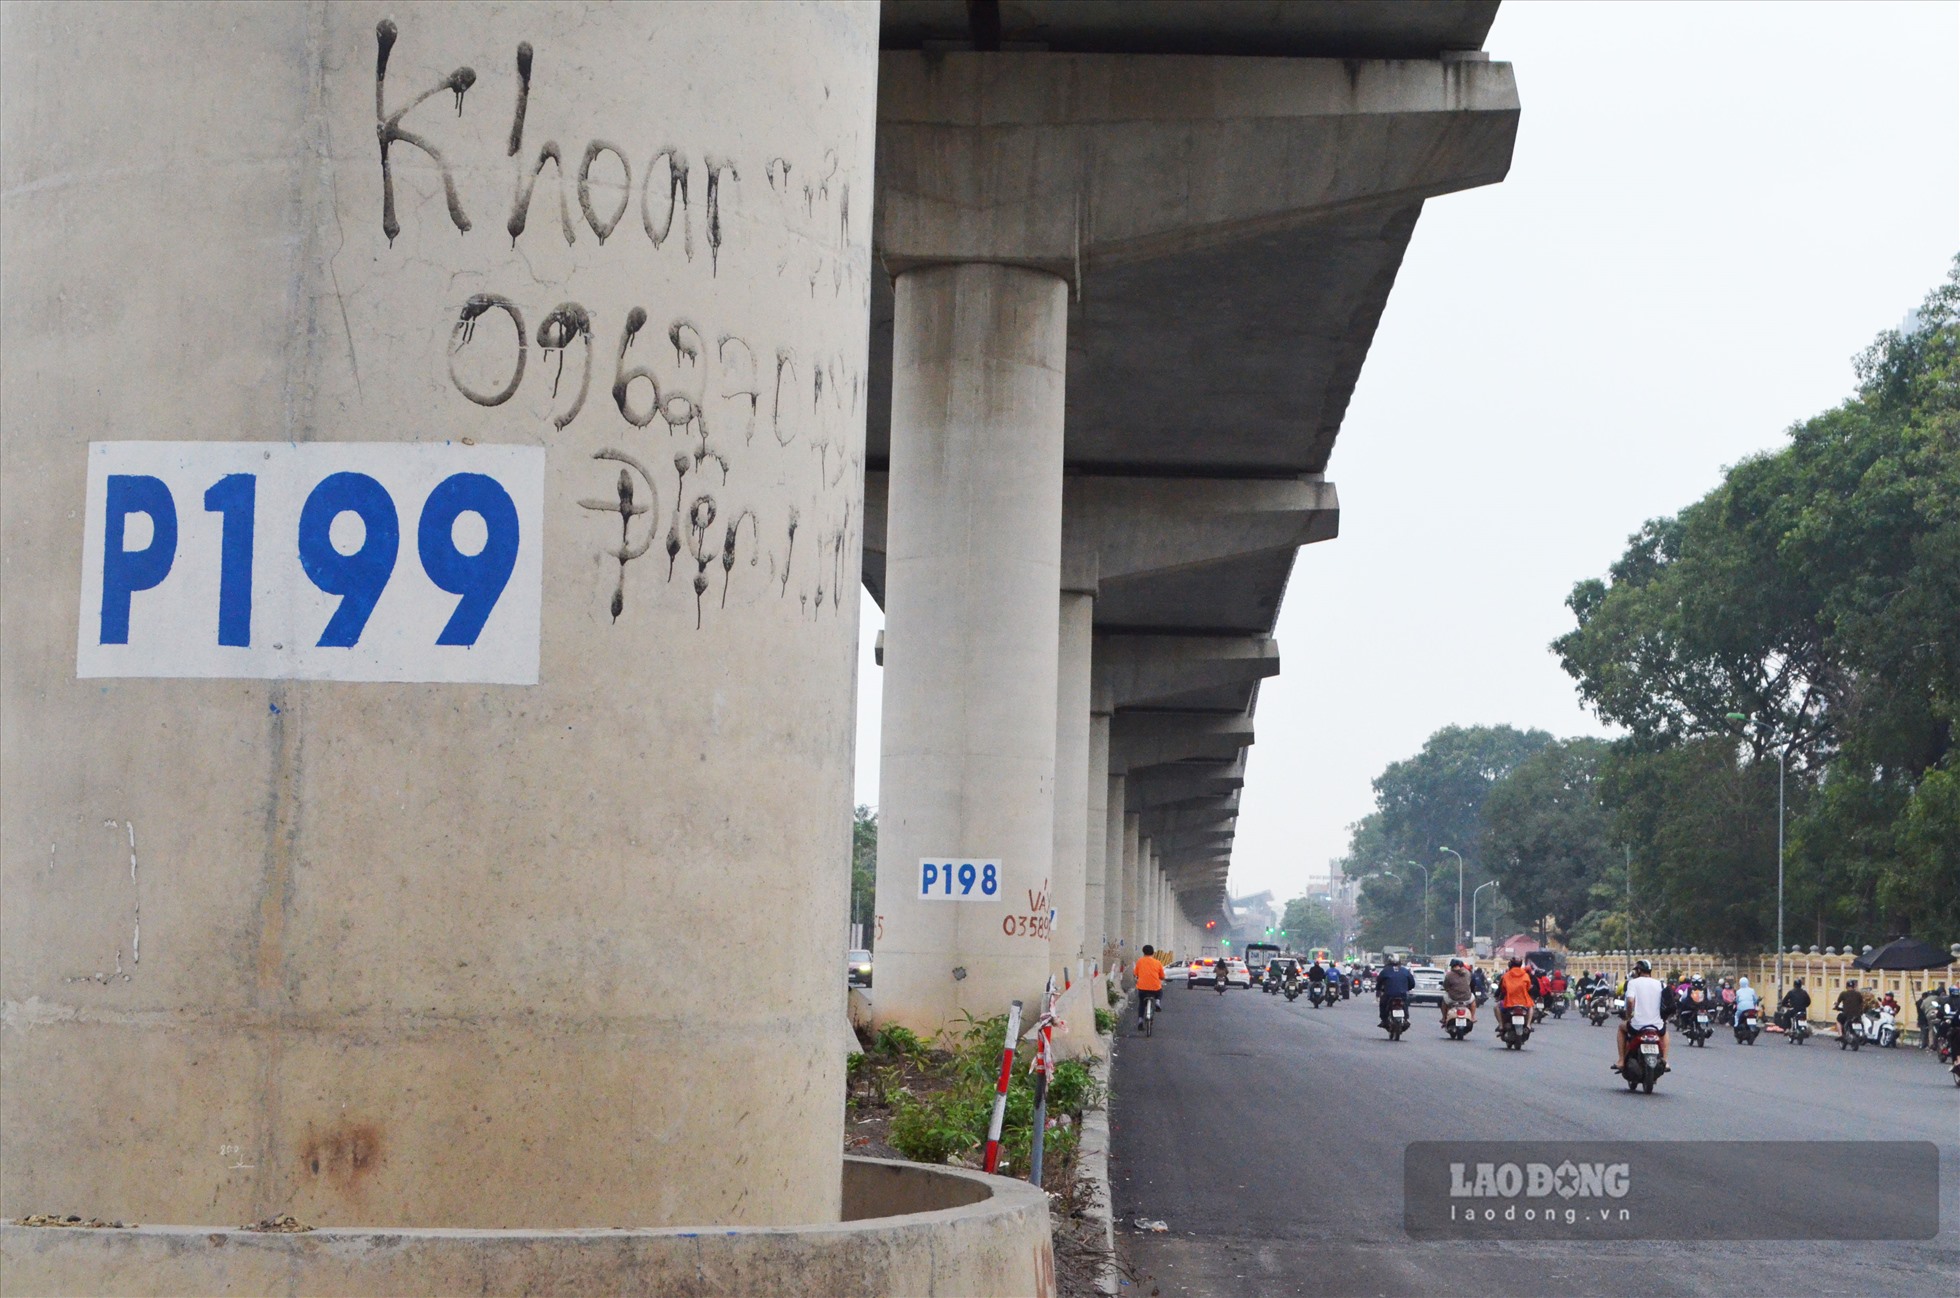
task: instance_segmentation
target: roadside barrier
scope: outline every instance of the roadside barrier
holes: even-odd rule
[[[999,1160],[1001,1134],[1022,1010],[1022,1001],[1016,1000],[1011,1003],[1008,1016],[1002,1062],[997,1085],[997,1093],[990,1121],[985,1151],[984,1171],[991,1174],[996,1172]]]

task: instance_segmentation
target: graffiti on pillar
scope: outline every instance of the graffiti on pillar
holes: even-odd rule
[[[381,180],[382,234],[403,253],[505,240],[531,276],[498,276],[439,305],[448,383],[460,404],[502,428],[525,418],[593,466],[567,502],[589,521],[588,542],[609,572],[603,606],[613,624],[652,609],[667,588],[700,628],[711,617],[772,601],[808,618],[839,615],[854,586],[862,522],[851,505],[861,487],[867,380],[860,337],[796,336],[793,321],[776,321],[777,338],[717,317],[716,291],[732,271],[776,276],[797,286],[797,297],[869,305],[869,253],[852,245],[853,169],[834,147],[806,159],[779,149],[744,158],[683,136],[560,130],[549,43],[517,42],[508,83],[465,65],[439,77],[406,61],[429,56],[389,19],[376,26],[375,106]],[[602,291],[569,293],[535,268],[576,248],[581,270],[630,254]],[[634,298],[635,271],[649,256],[696,288]],[[507,203],[503,230],[474,232],[468,212]],[[488,195],[471,189],[495,173],[476,163],[485,152],[511,169]],[[455,118],[426,104],[447,90],[455,97]],[[465,94],[499,101],[464,118]],[[449,219],[430,219],[438,191]],[[626,300],[598,300],[622,284]]]
[[[1049,882],[1045,877],[1039,889],[1025,889],[1027,908],[1026,912],[1010,913],[1003,917],[1003,930],[1006,936],[1050,940],[1055,911],[1049,905]]]

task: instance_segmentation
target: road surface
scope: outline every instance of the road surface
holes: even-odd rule
[[[1674,1068],[1652,1096],[1630,1094],[1611,1072],[1611,1024],[1596,1029],[1573,1013],[1543,1026],[1519,1054],[1495,1045],[1487,1007],[1473,1036],[1460,1044],[1444,1039],[1431,1009],[1417,1007],[1414,1030],[1394,1044],[1378,1026],[1372,998],[1321,1010],[1242,989],[1224,995],[1172,986],[1154,1036],[1143,1039],[1124,1021],[1112,1075],[1112,1188],[1121,1255],[1142,1277],[1141,1294],[1253,1297],[1292,1295],[1628,1295],[1960,1295],[1960,1090],[1929,1055],[1905,1048],[1843,1052],[1827,1037],[1798,1048],[1767,1034],[1755,1047],[1738,1046],[1725,1028],[1707,1048],[1685,1051],[1673,1041]],[[1876,1242],[1441,1242],[1412,1240],[1403,1229],[1403,1148],[1413,1140],[1929,1140],[1940,1145],[1940,1234],[1932,1240]],[[1709,1196],[1710,1235],[1778,1195],[1778,1185],[1745,1179]],[[1137,1218],[1165,1221],[1165,1233],[1136,1231]]]

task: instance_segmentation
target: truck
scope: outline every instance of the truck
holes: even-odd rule
[[[1252,985],[1256,987],[1261,985],[1266,964],[1281,953],[1281,948],[1278,944],[1256,942],[1247,944],[1244,955]]]

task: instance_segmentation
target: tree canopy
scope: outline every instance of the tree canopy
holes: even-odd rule
[[[1960,262],[1901,329],[1885,333],[1857,360],[1858,391],[1841,406],[1793,427],[1788,446],[1736,464],[1713,491],[1675,516],[1647,523],[1604,578],[1579,582],[1568,601],[1577,625],[1552,645],[1585,701],[1628,734],[1607,759],[1601,785],[1637,863],[1652,868],[1656,937],[1728,950],[1774,939],[1775,814],[1780,764],[1790,813],[1787,871],[1793,941],[1862,945],[1904,932],[1960,937],[1960,787],[1954,729],[1960,692]]]

